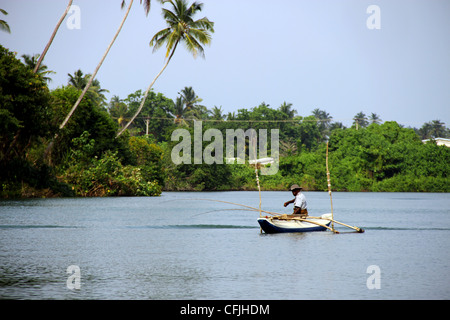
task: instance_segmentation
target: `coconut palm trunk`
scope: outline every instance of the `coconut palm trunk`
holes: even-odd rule
[[[73,0],[70,0],[66,8],[66,9],[58,22],[53,32],[49,41],[44,49],[43,53],[41,54],[37,63],[33,71],[35,73],[37,72],[48,50],[52,43],[61,24],[65,18],[72,4]]]
[[[117,139],[128,127],[135,119],[138,116],[142,109],[144,105],[148,95],[151,89],[156,81],[166,68],[168,65],[176,49],[178,42],[177,42],[174,47],[169,57],[161,70],[153,80],[147,89],[142,100],[138,109],[129,122],[120,130],[116,136]]]
[[[63,129],[73,114],[93,82],[97,73],[110,50],[122,28],[127,18],[131,8],[134,0],[131,0],[126,12],[119,27],[117,31],[104,54],[100,62],[97,66],[94,72],[87,83],[78,99],[63,122],[61,124],[59,128],[60,130]],[[54,142],[58,136],[57,132],[54,137],[50,142],[47,147],[44,153],[44,158],[47,159],[48,163],[51,164],[51,151],[53,147]],[[144,3],[144,8],[147,15],[149,13],[151,0],[140,0],[140,4]],[[125,4],[125,0],[122,0],[122,9]],[[70,0],[70,5],[72,2]]]
[[[205,17],[201,19],[194,21],[193,17],[195,13],[202,10],[203,4],[195,2],[189,6],[186,0],[162,0],[162,4],[169,3],[172,5],[173,11],[163,8],[163,16],[169,27],[159,31],[155,34],[150,42],[150,46],[153,46],[153,52],[165,44],[167,49],[166,54],[167,61],[162,69],[152,82],[145,93],[144,97],[138,109],[132,118],[123,129],[120,130],[116,138],[122,134],[134,120],[141,111],[144,105],[147,95],[155,82],[165,69],[169,63],[174,53],[179,42],[183,42],[188,50],[193,53],[195,58],[199,52],[204,57],[202,44],[210,44],[211,38],[211,33],[214,32],[214,23],[210,21]]]
[[[110,43],[96,68],[85,87],[84,88],[81,94],[68,114],[65,119],[61,124],[59,128],[59,129],[63,129],[73,114],[93,82],[98,71],[102,65],[106,57],[114,43],[120,32],[127,18],[133,3],[133,0],[131,0],[128,7],[126,12],[119,27]]]

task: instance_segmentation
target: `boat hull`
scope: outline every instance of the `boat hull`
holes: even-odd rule
[[[309,223],[305,221],[280,219],[260,218],[257,220],[259,224],[264,232],[269,234],[278,233],[290,233],[307,232],[326,231],[328,226],[331,224],[331,221],[325,219],[330,219],[332,214],[325,214],[320,217],[324,219],[312,219],[310,220],[315,223]],[[317,225],[316,223],[320,224],[322,225]]]

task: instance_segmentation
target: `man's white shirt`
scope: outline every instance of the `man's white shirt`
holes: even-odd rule
[[[300,192],[295,196],[294,206],[296,207],[300,207],[302,209],[306,209],[307,207],[306,199],[304,195]]]

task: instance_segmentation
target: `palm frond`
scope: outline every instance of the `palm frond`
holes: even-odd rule
[[[159,49],[165,42],[166,46],[166,58],[175,51],[173,50],[181,40],[189,52],[191,52],[195,57],[199,54],[204,58],[204,52],[203,45],[209,45],[211,42],[211,33],[214,32],[214,23],[210,21],[205,17],[195,21],[193,20],[193,16],[203,8],[203,3],[194,2],[189,7],[186,0],[168,0],[164,1],[160,1],[164,4],[169,3],[173,6],[170,10],[163,7],[162,14],[168,26],[168,28],[159,31],[155,34],[150,42],[150,46],[153,46],[153,51]]]
[[[149,14],[151,6],[151,0],[141,0],[140,3],[144,5],[144,10],[147,16]]]
[[[190,34],[185,34],[184,41],[185,39],[184,44],[188,51],[192,53],[195,59],[197,56],[197,54],[200,54],[203,58],[204,56],[204,52],[203,48],[200,44],[194,37],[189,35]]]
[[[200,29],[204,29],[204,31],[207,31],[214,32],[214,22],[210,21],[207,17],[203,17],[203,18],[197,20],[192,23],[192,27],[195,28]]]
[[[6,32],[11,33],[10,27],[9,26],[7,22],[3,20],[0,20],[0,30],[2,30]],[[6,10],[0,9],[0,12],[5,15],[8,15],[8,12],[4,11]]]
[[[168,37],[170,36],[171,32],[170,28],[166,28],[157,32],[153,37],[150,42],[149,45],[153,47],[153,52],[160,48],[167,40]]]

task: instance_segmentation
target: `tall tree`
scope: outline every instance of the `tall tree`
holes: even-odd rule
[[[180,96],[176,99],[174,107],[174,112],[172,113],[174,117],[174,123],[179,125],[182,124],[186,124],[186,121],[184,120],[190,112],[190,111],[184,102],[182,97]]]
[[[38,69],[36,73],[37,74],[41,75],[43,80],[47,82],[51,82],[52,80],[51,78],[46,75],[53,74],[55,74],[55,72],[50,70],[49,71],[47,66],[43,64],[41,64]],[[26,65],[33,70],[35,69],[39,56],[39,54],[32,56],[24,54],[22,57]]]
[[[212,119],[217,120],[224,120],[226,117],[227,116],[223,114],[222,106],[219,107],[215,106],[214,106],[212,110],[210,112]]]
[[[321,110],[317,108],[312,111],[313,116],[318,120],[318,127],[320,131],[321,135],[322,140],[326,140],[326,138],[329,134],[330,125],[332,117],[325,110]]]
[[[362,111],[355,115],[354,119],[354,123],[353,123],[356,127],[357,130],[360,127],[367,127],[368,123],[369,124],[367,120],[367,117]]]
[[[75,71],[73,75],[72,74],[68,74],[69,79],[68,81],[68,85],[70,85],[78,89],[83,90],[85,87],[87,83],[87,79],[86,77],[80,69],[79,69]]]
[[[0,30],[2,30],[6,32],[11,33],[11,31],[9,26],[7,22],[3,20],[0,19]],[[2,14],[6,15],[8,14],[5,10],[1,9],[0,10],[0,11]]]
[[[51,122],[52,115],[52,111],[50,107],[50,96],[46,83],[42,78],[35,75],[29,67],[23,64],[20,60],[16,58],[14,53],[0,45],[0,165],[14,158],[25,159],[26,151],[30,147],[31,143],[39,137],[49,137],[54,128]],[[4,169],[0,169],[0,177],[3,172]]]
[[[86,93],[89,89],[93,82],[97,73],[105,59],[115,41],[119,34],[126,20],[132,6],[134,0],[131,0],[126,12],[113,38],[107,48],[100,61],[90,78],[84,89],[65,119],[60,126],[60,129],[63,129],[80,103]],[[140,0],[141,5],[144,1],[144,8],[147,15],[150,9],[151,0]],[[126,0],[122,0],[121,9],[126,5]]]
[[[192,87],[186,87],[179,92],[179,93],[181,96],[188,109],[194,110],[198,103],[203,101],[202,99],[198,97]]]
[[[445,136],[445,123],[444,123],[439,120],[432,120],[432,132],[431,130],[432,135],[436,138]]]
[[[128,107],[118,96],[114,95],[111,99],[111,100],[109,104],[109,112],[111,116],[115,119],[117,119],[118,124],[120,127],[124,126],[124,122],[129,120],[128,118],[129,112]]]
[[[49,41],[44,49],[37,62],[34,71],[35,74],[39,69],[40,65],[42,62],[48,50],[52,43],[61,24],[65,18],[72,4],[73,0],[69,0],[68,4],[63,14],[59,20],[51,36]]]
[[[378,123],[381,122],[381,118],[375,113],[371,113],[371,117],[370,115],[369,119],[372,124],[374,123]]]
[[[288,116],[288,119],[293,119],[297,112],[295,109],[292,109],[292,103],[288,103],[285,101],[279,108],[279,110]]]
[[[166,68],[174,54],[179,43],[183,42],[188,50],[196,57],[199,53],[204,58],[204,50],[202,45],[209,45],[211,41],[211,35],[214,31],[214,23],[210,21],[205,17],[195,21],[193,18],[196,13],[202,10],[203,4],[195,2],[189,6],[186,0],[167,0],[162,3],[171,3],[173,11],[163,8],[163,16],[167,23],[168,27],[157,32],[150,41],[150,46],[153,46],[153,52],[165,44],[167,49],[166,54],[166,62],[161,70],[150,84],[145,93],[141,104],[131,120],[126,126],[119,131],[116,137],[120,136],[134,120],[141,111],[147,97],[153,85]]]
[[[80,69],[76,71],[75,70],[74,75],[68,74],[69,78],[68,85],[72,86],[80,90],[85,90],[90,98],[99,106],[105,106],[106,98],[103,93],[106,92],[110,92],[106,89],[101,89],[100,83],[98,79],[91,81],[92,77],[90,74],[84,75]],[[92,84],[86,91],[86,89],[87,85],[90,81]]]
[[[208,112],[206,107],[198,104],[204,100],[200,98],[196,95],[196,94],[192,87],[186,87],[179,92],[179,93],[182,99],[182,100],[186,107],[187,111],[191,111],[192,115],[193,113],[197,118],[201,119],[203,115],[204,116],[207,116]]]

